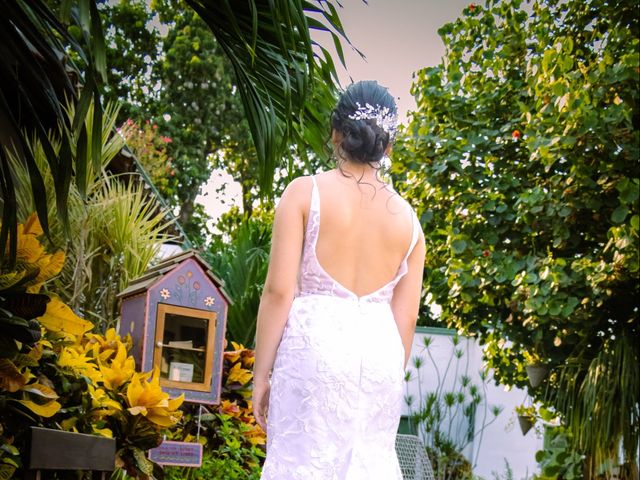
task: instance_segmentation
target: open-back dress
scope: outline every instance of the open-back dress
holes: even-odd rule
[[[261,480],[403,480],[395,451],[395,438],[403,404],[404,348],[390,305],[394,287],[408,271],[407,260],[418,239],[417,219],[413,213],[413,232],[410,246],[393,279],[382,287],[367,295],[358,296],[332,278],[321,266],[315,253],[320,226],[320,198],[316,182],[314,178],[301,262],[298,292],[293,301],[276,357],[272,374],[267,427],[267,454]]]

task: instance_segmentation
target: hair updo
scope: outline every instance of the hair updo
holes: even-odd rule
[[[342,134],[342,138],[337,147],[344,153],[348,160],[358,163],[373,163],[381,160],[392,138],[390,129],[378,124],[375,118],[366,118],[358,119],[356,113],[361,108],[368,105],[381,109],[388,109],[388,115],[397,116],[397,108],[393,98],[386,88],[381,86],[375,81],[360,81],[349,86],[341,96],[331,116],[331,125],[332,129]]]

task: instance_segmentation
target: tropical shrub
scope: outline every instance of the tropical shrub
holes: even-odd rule
[[[227,237],[221,236],[210,244],[205,254],[214,270],[224,282],[225,288],[233,301],[229,306],[227,321],[227,336],[245,345],[253,345],[256,329],[257,313],[267,270],[271,236],[272,213],[256,212],[253,218],[238,215],[236,211],[231,211],[221,219],[220,223],[226,232],[230,232]]]
[[[544,448],[536,453],[536,460],[539,464],[541,472],[533,478],[537,480],[554,480],[558,479],[569,480],[574,480],[583,479],[582,470],[583,456],[576,452],[573,446],[572,435],[562,426],[546,428]]]
[[[470,5],[459,19],[439,29],[447,52],[440,65],[417,72],[413,89],[417,102],[402,145],[398,145],[392,169],[397,185],[418,208],[428,247],[425,286],[432,302],[442,307],[440,321],[478,338],[498,382],[527,389],[531,397],[554,410],[573,435],[575,447],[585,455],[585,474],[596,474],[604,464],[611,475],[616,462],[637,477],[637,455],[640,432],[640,360],[638,308],[638,213],[640,125],[639,94],[640,57],[638,53],[640,29],[636,1],[535,1],[525,8],[520,0],[489,1],[484,6]],[[552,370],[540,387],[531,387],[524,372],[528,356],[540,359]]]
[[[46,308],[37,317],[42,329],[42,337],[33,343],[8,338],[4,331],[3,345],[14,345],[0,350],[0,473],[4,479],[20,473],[28,448],[30,425],[115,438],[117,447],[116,465],[135,478],[144,478],[160,468],[146,459],[146,451],[160,443],[165,429],[174,425],[180,420],[182,398],[172,399],[160,389],[159,372],[139,373],[135,371],[135,361],[128,353],[131,340],[122,338],[111,328],[104,334],[90,333],[94,324],[77,316],[69,307],[53,294],[41,292],[42,286],[61,271],[64,260],[63,252],[48,254],[39,239],[43,233],[36,216],[32,215],[26,223],[18,226],[16,265],[12,271],[3,270],[0,276],[3,301],[19,292],[35,296]],[[30,309],[29,297],[23,297],[22,311]],[[2,312],[15,324],[18,317]]]
[[[72,106],[66,109],[67,120],[61,127],[61,132],[70,148],[73,157],[84,154],[89,155],[96,149],[100,163],[96,166],[91,163],[77,173],[77,181],[69,186],[66,210],[69,220],[66,226],[55,213],[57,205],[54,200],[54,177],[47,163],[41,142],[34,138],[28,145],[44,180],[44,191],[49,197],[50,237],[56,246],[65,245],[67,259],[60,273],[53,281],[56,293],[76,311],[96,324],[100,332],[114,326],[120,312],[116,296],[132,279],[142,275],[158,252],[161,244],[171,238],[168,229],[173,220],[167,218],[168,212],[149,191],[140,175],[112,175],[107,172],[108,165],[124,145],[124,138],[115,132],[117,108],[110,104],[106,104],[102,120],[102,130],[93,138],[92,114],[86,118],[86,131],[91,132],[88,140],[81,137],[69,127],[76,119],[76,111]],[[35,202],[29,184],[27,167],[13,154],[7,157],[17,182],[18,218],[24,221],[35,208]],[[52,147],[57,153],[63,144],[52,139]],[[75,159],[72,165],[77,168],[79,164]],[[90,147],[82,146],[87,140]],[[90,114],[94,106],[88,105]]]
[[[261,465],[264,458],[264,446],[266,442],[266,435],[256,423],[252,413],[251,396],[252,370],[254,358],[254,352],[232,341],[233,350],[224,352],[223,375],[223,385],[220,405],[216,406],[214,412],[206,411],[203,415],[201,407],[190,405],[183,406],[185,413],[183,427],[171,433],[171,438],[184,441],[200,441],[203,445],[204,456],[202,467],[197,469],[189,468],[165,468],[165,478],[173,480],[184,479],[208,479],[212,478],[229,479],[260,479]]]
[[[119,128],[118,132],[123,138],[127,145],[148,174],[151,181],[165,199],[170,198],[174,195],[177,185],[172,179],[177,173],[176,166],[172,165],[172,159],[167,151],[167,146],[173,142],[172,138],[158,133],[158,124],[147,121],[138,123],[128,118]]]

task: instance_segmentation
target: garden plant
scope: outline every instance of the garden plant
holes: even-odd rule
[[[439,321],[478,338],[497,382],[527,389],[532,399],[553,411],[567,431],[571,450],[584,457],[583,474],[637,478],[640,405],[638,285],[639,87],[639,22],[635,2],[567,1],[505,1],[467,6],[462,17],[438,30],[447,49],[442,64],[417,72],[413,88],[417,104],[391,166],[398,187],[418,208],[429,252],[424,286],[432,301],[443,309]],[[537,388],[530,385],[524,370],[532,357],[548,365],[549,373]]]
[[[449,354],[446,364],[439,364],[432,352],[434,337],[424,336],[421,353],[412,358],[413,370],[407,369],[404,381],[417,383],[417,396],[407,394],[404,399],[409,409],[409,424],[412,431],[420,436],[426,447],[437,480],[453,480],[469,478],[475,465],[485,429],[495,421],[502,411],[502,407],[488,404],[486,400],[486,387],[489,380],[486,370],[477,372],[477,378],[472,378],[464,359],[466,342],[457,335],[451,337]],[[427,390],[421,382],[422,377],[437,379],[436,387]]]

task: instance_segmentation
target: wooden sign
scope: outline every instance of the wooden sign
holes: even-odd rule
[[[202,464],[203,449],[201,443],[169,441],[164,441],[161,445],[149,451],[149,459],[161,465],[194,467],[200,467]]]

